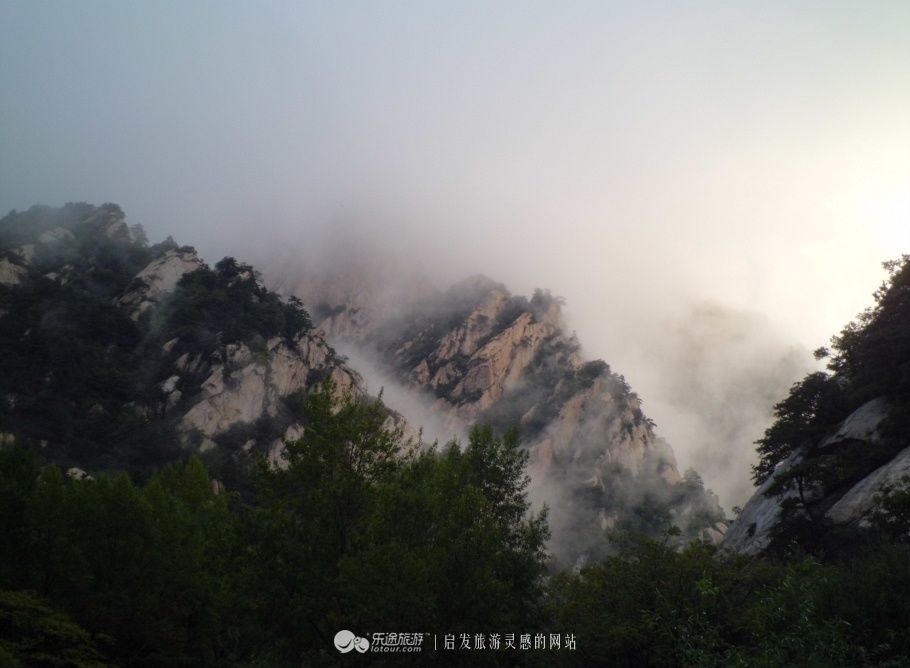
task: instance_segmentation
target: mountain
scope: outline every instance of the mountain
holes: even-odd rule
[[[726,550],[707,540],[683,541],[722,530],[716,503],[693,471],[682,476],[628,384],[602,361],[589,360],[563,321],[560,300],[542,291],[524,299],[489,278],[475,277],[439,291],[414,270],[385,281],[395,266],[375,256],[362,274],[347,262],[300,285],[313,307],[265,288],[254,268],[228,257],[208,267],[193,250],[171,240],[152,246],[116,205],[73,204],[57,209],[38,207],[0,219],[0,536],[0,665],[238,666],[335,665],[349,633],[383,649],[402,634],[423,643],[414,665],[623,665],[788,666],[905,665],[910,654],[910,489],[910,423],[910,257],[889,265],[892,279],[876,294],[876,304],[817,354],[830,368],[806,376],[775,409],[777,420],[759,442],[758,492],[725,535]],[[403,435],[405,417],[415,430],[435,415],[437,435],[472,428],[461,444],[418,448]],[[367,395],[376,379],[385,384],[393,411]],[[527,492],[552,507],[551,517],[533,510]],[[512,635],[518,647],[492,647]]]
[[[284,301],[263,287],[254,269],[227,258],[211,268],[202,261],[194,249],[171,241],[149,246],[140,227],[130,227],[117,205],[69,204],[61,208],[34,207],[23,213],[11,213],[0,221],[0,350],[0,422],[3,442],[29,440],[40,444],[49,460],[92,472],[121,469],[143,472],[191,452],[203,452],[218,475],[230,478],[244,453],[261,449],[277,462],[285,438],[299,436],[302,428],[295,411],[295,398],[326,378],[331,378],[338,392],[359,391],[360,379],[312,327],[309,316],[297,300]]]
[[[615,374],[603,360],[586,360],[576,336],[567,332],[559,299],[540,289],[530,298],[512,295],[504,285],[482,275],[466,279],[445,290],[437,290],[411,266],[404,280],[390,268],[404,263],[377,264],[343,259],[333,263],[335,275],[300,278],[295,291],[314,306],[314,320],[334,346],[377,363],[386,384],[399,384],[441,419],[443,433],[457,433],[476,423],[488,423],[501,430],[517,424],[530,455],[531,497],[549,506],[555,555],[570,563],[602,556],[609,548],[604,533],[641,532],[661,536],[671,524],[682,530],[682,541],[700,537],[718,541],[726,527],[717,500],[693,470],[680,476],[671,447],[655,434],[655,424],[642,412],[641,401],[621,375]]]
[[[405,391],[392,400],[391,417],[406,429],[424,426],[423,416],[408,416],[410,399],[422,401],[446,437],[463,436],[475,424],[488,423],[501,433],[517,425],[530,458],[531,493],[536,503],[549,505],[553,555],[566,564],[603,556],[611,548],[606,533],[662,535],[673,525],[681,529],[680,542],[700,537],[718,541],[725,527],[720,506],[694,471],[680,476],[671,448],[659,438],[628,383],[601,360],[585,360],[578,339],[566,332],[559,299],[539,290],[530,298],[512,295],[502,284],[478,275],[441,292],[413,272],[394,272],[377,255],[362,265],[360,284],[325,273],[297,286],[312,306],[312,317],[297,297],[283,299],[265,287],[254,268],[228,257],[209,268],[194,250],[171,240],[150,246],[141,227],[130,227],[117,205],[69,204],[59,209],[36,207],[0,220],[0,310],[2,440],[8,442],[24,439],[40,443],[49,459],[92,476],[107,470],[151,471],[169,461],[198,451],[217,478],[230,486],[240,480],[250,453],[263,452],[280,466],[285,439],[299,438],[304,429],[298,405],[309,390],[329,377],[337,393],[366,394],[363,378],[332,345],[376,363]]]
[[[838,550],[861,539],[864,531],[873,527],[900,535],[907,533],[907,485],[910,480],[910,279],[910,257],[905,256],[901,260],[885,263],[890,278],[875,294],[875,303],[833,339],[831,349],[821,348],[816,353],[817,359],[829,359],[828,370],[812,373],[792,388],[789,396],[775,406],[776,421],[758,443],[761,458],[753,473],[759,488],[738,515],[722,543],[730,549],[752,554],[798,547],[805,550]]]

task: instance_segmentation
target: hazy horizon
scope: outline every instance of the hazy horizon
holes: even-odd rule
[[[566,314],[589,356],[602,358],[628,379],[678,457],[681,469],[694,465],[727,506],[742,502],[756,438],[779,394],[814,364],[809,354],[869,304],[884,275],[880,263],[910,250],[910,4],[901,2],[840,3],[579,3],[389,4],[16,2],[0,1],[0,147],[0,210],[71,201],[116,202],[156,240],[169,236],[196,247],[211,262],[226,254],[257,260],[305,249],[327,227],[349,221],[409,253],[441,284],[482,272],[525,294],[540,286],[567,299]]]

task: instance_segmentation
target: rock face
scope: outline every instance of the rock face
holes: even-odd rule
[[[864,404],[854,411],[833,430],[816,444],[808,444],[795,452],[776,469],[773,475],[759,487],[730,527],[723,540],[723,546],[735,551],[750,554],[760,553],[769,546],[774,531],[781,523],[783,503],[788,499],[794,500],[798,494],[793,488],[781,495],[769,495],[768,491],[777,479],[803,460],[814,449],[834,458],[848,447],[872,449],[880,443],[879,427],[889,414],[889,404],[882,398],[876,398]],[[901,451],[892,459],[864,477],[851,487],[824,493],[807,490],[808,504],[823,513],[824,519],[835,524],[866,524],[866,516],[873,507],[875,495],[886,485],[898,483],[904,475],[910,474],[910,448]]]
[[[28,270],[25,261],[13,255],[8,255],[0,258],[0,285],[9,286],[18,285],[28,275]]]
[[[38,243],[43,244],[52,244],[63,241],[70,241],[74,240],[74,236],[72,232],[62,227],[55,227],[41,234],[38,238]]]
[[[745,554],[758,554],[767,548],[770,542],[772,530],[778,526],[781,518],[782,504],[785,500],[795,498],[798,492],[792,490],[779,497],[766,495],[776,479],[773,475],[759,487],[730,526],[721,544],[726,548]],[[786,472],[801,460],[800,453],[795,453],[780,465],[775,475]]]
[[[232,264],[230,280],[208,268],[192,247],[180,246],[171,239],[149,247],[140,228],[129,226],[117,205],[72,204],[58,209],[37,206],[22,214],[13,213],[0,221],[0,300],[29,279],[48,278],[59,284],[53,298],[58,300],[36,325],[69,327],[75,316],[66,310],[70,303],[87,303],[104,316],[104,335],[113,327],[123,336],[114,336],[99,361],[104,362],[114,349],[123,366],[136,359],[137,368],[116,367],[113,377],[125,378],[136,398],[106,403],[104,395],[79,407],[79,395],[56,401],[57,405],[73,406],[78,420],[113,420],[117,412],[125,419],[165,425],[182,440],[182,447],[205,451],[219,446],[228,454],[257,447],[280,466],[284,438],[300,438],[303,429],[285,400],[330,378],[337,392],[360,393],[362,381],[355,371],[347,367],[319,333],[306,324],[306,314],[298,313],[296,329],[276,328],[249,315],[242,331],[227,339],[219,328],[229,324],[216,317],[232,281],[243,285],[229,296],[251,304],[271,303],[263,318],[278,311],[281,322],[289,305],[263,287],[251,266]],[[215,314],[203,311],[184,314],[184,323],[164,342],[158,333],[173,324],[165,306],[181,288],[181,279],[196,271],[208,272],[209,279],[224,281],[212,289]],[[0,418],[17,418],[17,392],[10,392],[0,407]],[[51,368],[26,384],[52,385],[56,369]],[[36,328],[31,323],[16,335],[16,344]],[[66,442],[49,444],[69,459]],[[17,434],[4,431],[0,442],[14,442]],[[0,302],[0,318],[8,312]],[[22,424],[35,424],[35,420],[23,419]]]
[[[116,300],[116,304],[129,310],[131,316],[134,320],[163,302],[165,298],[175,290],[179,281],[185,274],[200,268],[203,264],[194,249],[190,247],[168,249],[159,257],[154,260],[136,276],[130,289]]]
[[[301,436],[294,395],[330,377],[337,391],[364,392],[362,380],[326,342],[323,331],[339,344],[355,346],[394,378],[400,390],[389,408],[401,410],[413,399],[429,405],[434,420],[460,435],[477,422],[489,422],[500,431],[518,424],[529,453],[533,500],[550,507],[554,554],[563,561],[574,564],[607,551],[606,531],[641,531],[662,537],[671,524],[681,527],[686,538],[717,539],[723,532],[721,509],[693,471],[680,476],[670,446],[658,439],[634,392],[605,362],[585,360],[576,337],[566,333],[559,300],[540,290],[529,299],[511,294],[502,284],[477,276],[439,292],[416,271],[396,271],[392,261],[369,254],[368,270],[355,281],[342,280],[348,264],[303,284],[298,292],[311,307],[315,328],[297,301],[281,299],[262,285],[252,267],[227,259],[209,269],[192,249],[171,241],[149,247],[140,228],[128,226],[120,207],[77,204],[54,209],[40,207],[4,218],[0,227],[4,264],[0,266],[0,315],[21,282],[44,276],[47,296],[16,318],[10,346],[45,328],[65,328],[90,358],[71,373],[58,375],[41,348],[14,388],[0,376],[0,416],[20,426],[10,434],[48,442],[48,450],[90,472],[120,461],[108,449],[123,447],[125,460],[149,467],[194,448],[220,462],[255,448],[281,466],[284,439]],[[63,433],[30,413],[35,403],[16,402],[22,387],[38,387],[52,397],[61,424],[80,433]],[[92,384],[71,383],[87,366],[102,370]],[[119,429],[110,435],[102,431],[112,424]]]
[[[260,342],[255,349],[243,342],[219,345],[205,355],[178,338],[169,340],[161,346],[162,364],[157,374],[164,379],[158,383],[164,399],[157,411],[177,416],[179,428],[189,441],[195,441],[202,451],[208,450],[237,430],[251,432],[243,444],[246,449],[256,446],[268,451],[271,459],[278,464],[284,437],[300,438],[302,428],[284,406],[283,400],[295,392],[307,390],[325,378],[330,378],[337,392],[361,392],[361,378],[341,362],[318,332],[306,332],[291,339],[276,337]],[[182,276],[205,266],[191,247],[175,248],[166,243],[164,251],[137,274],[127,292],[115,299],[115,305],[127,309],[134,321],[144,314],[152,314],[176,290]],[[253,427],[264,418],[271,423],[265,434]],[[256,280],[252,276],[242,275],[243,279]]]
[[[896,457],[864,478],[841,497],[828,511],[826,515],[832,521],[838,523],[856,523],[866,526],[868,513],[873,509],[875,495],[882,491],[885,486],[891,486],[901,484],[904,477],[910,475],[910,448],[905,448]]]
[[[207,374],[189,408],[182,416],[180,423],[185,432],[197,432],[203,436],[202,449],[214,447],[216,438],[235,427],[254,423],[262,417],[278,418],[282,410],[281,400],[299,390],[308,389],[313,383],[313,374],[323,372],[330,376],[339,392],[359,389],[359,377],[352,371],[333,361],[331,351],[322,340],[315,337],[302,337],[292,342],[276,338],[267,342],[265,351],[255,354],[246,344],[231,344],[207,361],[204,367]],[[182,380],[178,370],[177,375],[168,378],[161,390],[177,393]],[[198,363],[184,362],[179,367],[199,373]],[[300,425],[288,421],[284,428],[299,431]],[[272,448],[275,442],[271,441],[267,444]]]
[[[884,398],[876,398],[865,403],[846,418],[833,433],[822,440],[819,445],[820,449],[835,446],[850,441],[861,441],[873,445],[879,442],[880,438],[878,431],[879,425],[888,416],[889,406]]]
[[[560,300],[540,290],[530,299],[513,295],[501,284],[479,275],[464,281],[445,291],[402,299],[411,306],[384,316],[359,304],[328,304],[319,292],[302,295],[312,303],[323,303],[321,327],[341,347],[353,347],[372,357],[416,397],[426,398],[451,433],[463,432],[477,422],[488,422],[501,429],[518,424],[530,455],[531,497],[551,508],[552,548],[561,559],[575,562],[606,550],[605,530],[642,529],[633,517],[650,503],[655,525],[679,524],[689,538],[719,539],[725,528],[716,498],[702,488],[700,479],[680,476],[671,448],[655,436],[652,422],[642,413],[641,402],[622,377],[612,373],[605,362],[584,360],[578,340],[565,332]]]

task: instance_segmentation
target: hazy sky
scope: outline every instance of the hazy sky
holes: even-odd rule
[[[910,2],[555,2],[401,3],[0,1],[0,14],[0,210],[69,201],[117,202],[156,239],[168,234],[199,247],[208,260],[254,248],[305,246],[308,230],[330,221],[355,217],[408,244],[441,281],[482,270],[524,293],[539,285],[567,298],[570,319],[590,355],[604,358],[628,377],[686,466],[700,447],[675,407],[681,369],[697,376],[716,359],[747,358],[745,369],[774,367],[790,351],[817,347],[867,303],[882,274],[878,263],[910,249]],[[750,323],[743,334],[726,325],[727,349],[680,364],[667,336],[704,331],[706,311]],[[729,446],[752,452],[749,441]]]

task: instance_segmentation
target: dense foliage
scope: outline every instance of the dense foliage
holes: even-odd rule
[[[286,303],[275,293],[262,286],[254,269],[249,265],[237,262],[234,258],[226,257],[211,269],[205,266],[182,277],[174,297],[170,299],[157,317],[160,321],[158,337],[166,340],[175,337],[203,348],[210,348],[216,343],[242,343],[254,344],[279,335],[291,340],[312,328],[310,318],[299,299],[293,296]]]
[[[204,265],[182,277],[172,298],[151,317],[131,318],[129,311],[117,305],[117,299],[133,287],[136,274],[155,258],[178,247],[171,241],[149,247],[140,228],[128,228],[117,205],[69,204],[61,208],[34,207],[23,213],[12,212],[0,220],[0,258],[26,268],[26,279],[16,284],[0,285],[0,443],[13,439],[42,445],[45,457],[65,467],[77,466],[92,470],[122,470],[145,475],[187,453],[175,429],[175,410],[166,415],[160,384],[172,371],[174,357],[185,354],[207,358],[219,344],[242,342],[260,351],[268,338],[281,337],[292,342],[312,327],[308,313],[296,297],[285,301],[262,285],[252,268],[226,257],[212,268]],[[203,365],[198,376],[188,373],[181,391],[189,399],[205,378]],[[168,359],[162,358],[162,343],[176,338],[179,342]]]
[[[271,666],[334,665],[339,656],[331,643],[336,630],[460,632],[573,633],[576,650],[431,651],[412,656],[368,657],[378,665],[783,666],[910,665],[910,546],[871,538],[867,548],[839,562],[821,563],[804,557],[787,562],[726,554],[702,542],[677,550],[668,541],[631,540],[623,552],[581,570],[545,575],[546,516],[530,514],[524,492],[526,459],[512,434],[497,438],[489,428],[475,429],[466,445],[414,452],[399,431],[388,427],[382,404],[349,398],[336,405],[327,386],[303,400],[308,430],[302,439],[288,444],[286,469],[260,463],[252,499],[216,489],[199,459],[169,465],[141,486],[122,475],[75,481],[40,463],[36,452],[17,446],[0,451],[0,666]]]
[[[862,313],[837,336],[832,339],[832,350],[821,348],[815,354],[820,359],[831,357],[827,368],[833,373],[815,372],[793,386],[790,396],[775,406],[776,421],[758,443],[761,460],[755,469],[756,482],[763,482],[777,466],[798,448],[831,428],[864,402],[880,396],[901,405],[910,401],[910,256],[903,256],[900,260],[883,263],[889,274],[889,280],[874,293],[875,305]]]
[[[881,395],[904,399],[910,394],[910,255],[904,255],[900,259],[883,263],[890,276],[874,294],[875,305],[865,311],[832,340],[833,355],[828,368],[849,382],[852,399],[858,402]]]
[[[178,340],[165,355],[205,357],[227,344],[244,344],[257,354],[276,336],[291,343],[312,326],[299,301],[285,302],[261,286],[252,268],[229,258],[183,276],[171,301],[136,321],[113,304],[147,262],[176,245],[148,246],[138,228],[126,228],[119,207],[77,204],[12,213],[0,221],[0,259],[30,271],[28,281],[0,287],[0,668],[59,666],[335,666],[339,658],[379,665],[784,666],[910,665],[910,489],[906,481],[881,489],[869,528],[852,530],[837,550],[818,550],[810,490],[840,488],[902,447],[910,418],[908,260],[890,264],[891,280],[876,294],[876,305],[835,339],[829,372],[809,375],[777,408],[777,421],[762,438],[756,478],[764,481],[787,458],[794,465],[772,485],[771,493],[799,492],[787,508],[791,549],[768,557],[735,556],[698,541],[681,548],[682,539],[715,519],[699,477],[690,471],[679,486],[632,476],[620,466],[605,471],[603,488],[579,485],[591,508],[622,505],[635,511],[614,524],[609,534],[614,552],[579,570],[565,570],[546,552],[547,512],[532,513],[527,498],[526,456],[514,431],[504,430],[535,405],[542,408],[523,425],[533,432],[570,395],[597,382],[609,383],[611,397],[628,409],[619,430],[648,427],[628,384],[598,361],[567,372],[560,362],[577,351],[554,340],[532,364],[526,384],[485,417],[495,425],[474,429],[466,443],[415,450],[379,401],[339,395],[330,384],[286,397],[279,409],[306,427],[302,439],[288,443],[281,468],[254,450],[245,456],[243,475],[231,468],[253,435],[270,442],[283,434],[270,415],[225,434],[203,459],[189,456],[161,405],[164,342]],[[431,651],[411,656],[338,656],[331,639],[339,629],[436,633],[572,633],[578,641],[574,650]],[[862,403],[878,396],[897,406],[876,449],[839,448],[836,455],[808,447]],[[465,314],[488,285],[475,280],[454,291],[447,308],[420,323],[424,348]],[[530,300],[512,297],[498,327],[528,310],[542,318],[557,300],[540,292]],[[91,469],[96,479],[62,473],[74,463]],[[27,264],[11,250],[33,253]],[[53,244],[38,243],[44,233],[55,235]]]
[[[828,372],[814,372],[793,386],[788,397],[775,406],[775,421],[758,443],[759,463],[752,469],[755,481],[762,484],[774,474],[774,481],[765,489],[768,495],[788,496],[783,502],[784,520],[776,530],[774,549],[830,550],[841,539],[823,516],[825,508],[820,502],[839,491],[844,491],[909,445],[910,423],[910,256],[903,256],[900,260],[884,263],[890,278],[874,293],[875,305],[865,311],[832,340],[831,349],[821,348],[815,352],[818,359],[829,358]],[[884,401],[889,407],[888,416],[878,428],[881,437],[874,445],[864,441],[849,440],[833,448],[820,447],[825,435],[830,434],[851,413],[873,399]]]
[[[96,209],[87,205],[69,205],[61,209],[34,208],[22,214],[11,214],[0,221],[0,240],[23,240],[28,229],[33,235],[49,227],[60,226],[71,233],[52,246],[37,246],[33,260],[36,273],[18,286],[0,286],[0,408],[0,430],[48,446],[47,456],[63,463],[74,462],[97,469],[120,468],[139,470],[177,457],[176,440],[165,423],[151,423],[133,409],[131,402],[147,400],[153,391],[147,369],[138,348],[146,332],[112,303],[152,255],[151,249],[126,239],[110,237],[100,231],[123,215],[114,204]],[[37,272],[65,272],[66,280],[54,280]]]
[[[805,557],[784,562],[724,553],[709,545],[694,543],[679,552],[660,542],[647,541],[576,574],[562,574],[551,582],[550,623],[557,627],[574,629],[580,639],[578,653],[558,655],[563,665],[632,667],[645,666],[752,666],[771,667],[910,666],[910,604],[905,597],[910,583],[910,549],[902,545],[875,543],[866,551],[845,560],[826,564]]]
[[[41,467],[35,453],[24,447],[0,449],[0,500],[5,541],[0,546],[0,589],[24,593],[78,624],[70,633],[87,653],[104,650],[111,661],[121,665],[310,665],[333,662],[332,636],[339,628],[473,630],[483,627],[533,629],[540,620],[546,531],[545,516],[527,514],[525,460],[513,434],[499,439],[488,429],[474,430],[467,444],[411,453],[400,432],[385,426],[387,413],[380,403],[346,398],[340,406],[332,403],[330,386],[310,394],[305,403],[307,431],[303,439],[288,444],[286,469],[260,463],[254,499],[245,501],[230,493],[216,493],[200,459],[169,465],[140,487],[123,474],[91,480],[70,480],[54,467]],[[27,655],[0,619],[0,646],[26,661]],[[53,642],[37,628],[34,643]]]

